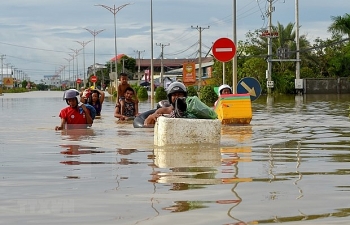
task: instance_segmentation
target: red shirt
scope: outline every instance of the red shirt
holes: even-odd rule
[[[86,116],[84,110],[83,111],[81,107],[73,108],[72,108],[69,106],[60,111],[59,117],[66,120],[67,126],[67,128],[87,128],[87,121]],[[73,127],[72,125],[73,123]]]

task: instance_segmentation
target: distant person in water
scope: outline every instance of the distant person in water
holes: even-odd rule
[[[123,105],[121,104],[116,104],[114,115],[117,118],[119,118],[119,120],[127,120],[133,118],[139,114],[137,110],[138,110],[137,104],[138,104],[133,98],[134,94],[135,96],[135,92],[131,87],[127,87],[124,93]]]
[[[103,91],[96,89],[92,90],[91,89],[91,94],[88,99],[87,103],[94,107],[96,111],[96,116],[101,116],[102,105],[104,101],[105,97],[105,93]]]
[[[222,95],[232,94],[232,89],[229,85],[225,84],[224,84],[220,86],[218,90],[219,98]],[[214,106],[215,108],[218,102],[218,100],[214,103]]]
[[[118,86],[117,93],[117,100],[116,104],[119,105],[121,105],[120,110],[121,108],[121,114],[125,114],[124,113],[123,111],[125,107],[124,108],[125,98],[124,93],[125,93],[127,88],[131,88],[130,84],[128,82],[128,77],[126,73],[121,73],[120,75],[119,82],[120,82]],[[136,111],[138,111],[138,100],[135,92],[133,96],[133,97],[136,104]]]
[[[60,126],[56,126],[54,130],[75,129],[81,129],[86,128],[92,126],[93,122],[93,118],[91,117],[90,110],[83,104],[79,105],[79,101],[77,96],[79,96],[79,92],[75,89],[71,89],[64,92],[64,99],[65,99],[68,106],[64,108],[60,111],[59,117],[61,118],[61,122]]]

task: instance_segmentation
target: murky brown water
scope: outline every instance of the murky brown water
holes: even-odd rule
[[[222,128],[221,146],[191,146],[174,149],[153,147],[153,129],[135,129],[130,122],[120,123],[113,118],[114,100],[107,98],[103,106],[101,119],[96,119],[91,129],[57,132],[52,129],[61,122],[57,114],[66,104],[62,99],[62,92],[32,92],[21,94],[6,94],[0,97],[0,169],[1,173],[0,190],[0,224],[209,224],[271,224],[275,223],[296,224],[350,224],[350,148],[349,95],[285,96],[267,99],[264,95],[253,103],[253,120],[249,126],[226,126]],[[141,111],[149,110],[150,102],[140,104]]]

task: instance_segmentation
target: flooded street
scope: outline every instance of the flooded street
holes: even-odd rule
[[[349,95],[320,95],[261,97],[253,103],[253,118],[249,126],[223,126],[220,146],[179,146],[175,148],[157,147],[153,146],[153,128],[133,128],[132,122],[120,122],[113,117],[114,101],[111,97],[104,100],[101,119],[95,119],[93,126],[85,130],[54,131],[54,127],[60,124],[59,111],[67,104],[62,100],[63,92],[33,92],[0,96],[0,166],[1,170],[0,193],[0,224],[182,224],[236,225],[249,224],[350,224],[350,146]],[[150,101],[140,103],[140,112],[149,110]]]

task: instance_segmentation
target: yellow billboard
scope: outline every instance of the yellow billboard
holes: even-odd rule
[[[13,82],[13,78],[8,77],[5,77],[4,76],[2,84],[3,82],[4,86],[9,87],[13,87],[14,81]]]

